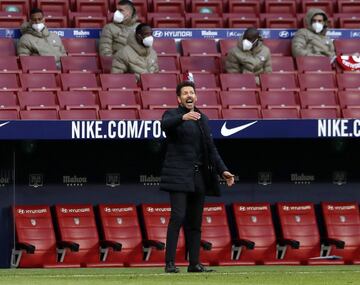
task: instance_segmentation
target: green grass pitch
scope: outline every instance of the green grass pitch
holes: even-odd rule
[[[173,284],[200,285],[228,285],[232,284],[241,285],[325,285],[360,285],[360,266],[240,266],[235,266],[231,267],[213,267],[217,272],[207,273],[186,273],[186,267],[181,267],[181,273],[177,274],[165,274],[162,268],[104,268],[88,269],[84,268],[78,269],[0,269],[0,284],[39,285],[67,285],[71,284],[82,285],[114,284],[119,285],[123,284],[127,285],[138,284],[160,285],[164,284],[169,285]]]

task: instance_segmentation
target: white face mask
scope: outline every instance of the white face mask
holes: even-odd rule
[[[323,24],[318,22],[314,22],[312,25],[313,30],[314,28],[315,33],[319,33],[323,30],[324,26]]]
[[[113,16],[113,21],[117,23],[122,23],[124,19],[124,16],[120,11],[116,10]]]
[[[145,38],[144,37],[143,41],[142,41],[145,47],[151,47],[153,44],[154,39],[153,36],[149,36]]]
[[[253,45],[253,43],[246,39],[245,38],[242,42],[242,46],[244,51],[248,51],[252,49]]]
[[[40,23],[36,24],[32,24],[32,28],[36,31],[39,32],[41,32],[45,27],[44,23]]]

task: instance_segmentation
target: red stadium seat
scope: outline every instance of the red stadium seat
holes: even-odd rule
[[[24,110],[20,111],[20,116],[21,120],[58,120],[59,118],[58,111],[56,110],[51,109],[51,110],[45,109],[43,110],[39,109],[37,110]]]
[[[341,108],[349,108],[357,106],[360,106],[360,90],[356,91],[339,91],[338,94],[339,103]]]
[[[339,91],[360,91],[360,74],[354,73],[345,73],[341,74],[337,74],[337,80],[339,88]]]
[[[90,73],[100,73],[100,66],[98,60],[96,56],[86,56],[88,57],[80,56],[63,56],[61,58],[62,72],[65,73],[83,73],[81,72]]]
[[[176,96],[173,91],[142,91],[141,93],[141,97],[142,105],[143,109],[147,109],[166,108],[176,108],[178,104]]]
[[[123,119],[130,120],[135,120],[139,119],[138,111],[135,109],[112,109],[110,110],[99,110],[99,116],[101,120],[125,120]]]
[[[143,90],[145,91],[150,90],[175,90],[178,83],[178,76],[175,74],[171,74],[160,73],[156,74],[141,74],[140,78],[142,89]]]
[[[19,118],[19,111],[14,109],[4,109],[0,108],[0,120],[18,120]]]
[[[218,57],[210,56],[183,56],[185,57],[180,57],[180,61],[181,71],[183,73],[191,72],[196,73],[194,72],[214,73],[216,74],[221,72],[221,65]]]
[[[100,257],[103,250],[102,249],[110,247],[116,251],[121,250],[121,246],[118,243],[108,244],[104,242],[100,242],[92,206],[84,204],[85,205],[56,205],[55,208],[56,220],[58,228],[59,238],[60,242],[63,242],[66,246],[64,254],[62,257],[64,263],[79,263],[84,267],[108,267],[123,266],[123,263],[119,262],[112,263],[104,261],[104,256]]]
[[[220,55],[217,49],[217,45],[215,41],[216,40],[208,39],[192,39],[190,40],[183,40],[181,41],[181,45],[184,57],[185,56],[201,55],[205,56],[218,56]]]
[[[0,92],[17,91],[21,91],[21,87],[17,74],[3,73],[2,75],[0,72]]]
[[[356,107],[354,107],[343,109],[342,108],[343,118],[350,119],[360,119],[360,106]]]
[[[281,1],[275,0],[265,0],[265,13],[280,14],[286,14],[290,16],[291,15],[295,16],[297,11],[296,6],[297,4],[295,0],[285,0]]]
[[[202,263],[213,265],[240,265],[245,263],[233,259],[234,251],[226,213],[225,205],[222,203],[209,203],[204,205],[204,210],[202,224],[200,259]],[[250,262],[244,264],[248,265],[254,264]]]
[[[63,39],[62,42],[69,56],[96,56],[97,54],[96,40],[94,39],[85,39],[73,38],[71,39]]]
[[[360,13],[360,5],[358,1],[346,0],[337,0],[337,4],[338,12],[341,13],[351,14]]]
[[[271,29],[284,29],[282,28],[291,29],[289,28],[294,29],[298,28],[298,21],[295,17],[291,17],[291,15],[281,15],[265,14],[265,15],[261,17],[265,22],[265,27]]]
[[[301,106],[302,108],[319,107],[330,107],[339,108],[338,103],[337,97],[335,93],[331,91],[303,91],[299,93],[299,94]]]
[[[202,8],[207,8],[211,10],[211,13],[216,14],[222,14],[223,10],[223,2],[220,0],[192,0],[191,3],[191,11],[194,13],[198,13],[200,12]]]
[[[19,28],[23,22],[25,22],[27,19],[28,18],[24,15],[20,13],[14,13],[8,12],[10,13],[0,13],[0,27],[3,28]]]
[[[223,16],[225,23],[226,27],[231,28],[245,28],[252,27],[259,28],[261,27],[260,18],[255,14],[232,13],[224,13]],[[246,1],[243,2],[246,3]]]
[[[229,10],[230,13],[241,13],[254,14],[258,15],[260,12],[260,2],[256,0],[228,0]]]
[[[16,56],[16,51],[14,41],[13,39],[4,38],[0,38],[0,56]]]
[[[116,91],[121,90],[126,91],[139,91],[140,89],[137,84],[135,74],[100,74],[100,80],[102,88],[102,90],[109,91]]]
[[[69,24],[68,25],[68,20],[67,16],[63,16],[47,14],[43,17],[45,17],[45,22],[47,27],[50,28],[68,28]]]
[[[321,256],[321,251],[320,236],[313,204],[311,203],[299,202],[277,203],[277,212],[279,216],[282,236],[281,237],[281,243],[283,243],[286,248],[285,253],[283,250],[284,260],[295,260],[299,261],[303,264],[315,265],[328,264],[343,264],[344,262],[340,260],[312,259]]]
[[[247,73],[242,74],[234,73],[229,73],[225,74],[220,74],[220,79],[221,89],[224,91],[258,91],[259,89],[257,85],[256,84],[255,77],[253,74]]]
[[[302,0],[302,9],[303,13],[305,13],[310,9],[315,8],[323,10],[327,15],[332,16],[333,14],[333,1],[331,0]]]
[[[211,120],[217,120],[222,118],[222,116],[220,108],[221,108],[220,105],[218,106],[199,106],[200,111],[204,114]]]
[[[266,203],[236,203],[232,205],[232,209],[235,219],[237,241],[240,245],[240,250],[236,258],[240,261],[251,263],[255,263],[259,265],[298,265],[299,261],[284,260],[278,259],[277,241],[271,211],[270,204]]]
[[[100,91],[101,89],[98,84],[95,74],[85,73],[74,73],[70,74],[62,74],[60,75],[62,87],[62,90],[67,91],[96,91]]]
[[[263,44],[269,48],[272,56],[278,55],[279,56],[292,56],[291,47],[291,40],[287,39],[264,39]]]
[[[24,91],[59,91],[61,90],[57,83],[56,75],[52,74],[45,74],[47,73],[32,75],[34,74],[24,73],[25,74],[20,74],[20,79],[22,87]]]
[[[211,90],[213,91],[207,90],[197,90],[196,95],[197,93],[197,99],[196,106],[201,109],[203,110],[207,108],[216,109],[220,110],[221,109],[221,105],[219,103],[218,95],[217,91]]]
[[[69,0],[37,0],[36,3],[37,3],[36,6],[41,9],[44,13],[45,14],[51,14],[67,16],[69,9]]]
[[[202,90],[209,90],[220,91],[220,86],[219,88],[218,80],[217,76],[213,74],[203,73],[194,73],[193,76],[197,91]]]
[[[260,74],[261,89],[264,91],[298,91],[299,89],[297,85],[296,75],[292,74],[283,74],[277,73],[279,74],[273,73],[274,74],[269,73],[267,74]]]
[[[348,55],[349,55],[360,52],[359,51],[359,49],[358,40],[354,39],[337,39],[339,40],[334,40],[334,44],[336,52],[336,54],[341,55],[343,54]]]
[[[164,55],[166,56],[158,56],[158,58],[159,72],[164,73],[180,73],[178,58],[177,56],[170,56]]]
[[[113,60],[112,56],[100,56],[99,59],[100,61],[100,65],[103,73],[111,73],[112,64],[112,60]]]
[[[300,110],[300,112],[301,118],[306,119],[335,119],[339,118],[339,110],[336,108],[329,108],[325,107],[315,108],[316,107],[309,109],[304,109]]]
[[[223,28],[224,24],[223,18],[221,17],[217,14],[213,14],[193,13],[186,13],[185,15],[186,23],[187,21],[189,27],[194,28]]]
[[[60,70],[58,70],[56,65],[55,58],[56,57],[50,56],[21,56],[19,57],[23,73],[60,73]]]
[[[74,27],[77,28],[102,28],[106,25],[107,21],[107,18],[104,16],[92,16],[88,15],[90,16],[74,16]]]
[[[139,118],[142,120],[161,120],[162,116],[164,112],[164,110],[163,109],[159,109],[145,110],[141,109],[140,111],[139,109]]]
[[[57,262],[57,242],[55,234],[50,209],[48,206],[39,205],[33,206],[23,206],[19,205],[12,208],[14,220],[16,240],[15,247],[12,254],[11,263],[12,267],[30,268],[41,267],[79,267],[81,264],[66,264]]]
[[[102,110],[103,109],[140,109],[140,104],[138,104],[137,99],[136,93],[134,91],[130,91],[126,90],[127,91],[100,91],[99,93],[99,97]]]
[[[92,92],[80,91],[62,91],[58,93],[58,98],[59,104],[61,109],[71,110],[72,109],[93,109],[98,110],[99,108],[99,100],[97,95]]]
[[[358,14],[352,14],[354,13],[349,14],[347,13],[343,13],[335,14],[335,17],[338,19],[339,23],[339,28],[346,29],[359,29],[360,27],[360,12],[356,13]],[[353,3],[355,2],[349,1],[349,3]]]
[[[147,254],[145,260],[150,262],[154,264],[158,263],[158,266],[162,266],[165,262],[165,246],[167,230],[167,226],[170,218],[170,213],[171,209],[169,204],[142,204],[141,207],[142,218],[144,223],[144,241],[146,249]],[[187,262],[185,262],[185,241],[183,231],[181,228],[177,247],[176,256],[176,265],[187,265]]]
[[[30,10],[29,7],[29,1],[27,0],[2,0],[0,3],[0,11],[6,11],[6,9],[8,6],[17,7],[22,14],[24,15],[28,15]]]
[[[260,119],[261,117],[261,115],[258,108],[237,108],[235,109],[222,109],[222,115],[223,119],[227,119],[231,120],[236,119]]]
[[[52,92],[46,92],[42,91],[40,92],[34,91],[30,91],[32,92],[18,92],[18,96],[20,107],[23,110],[42,109],[53,109],[58,110],[59,108],[56,95]]]
[[[303,91],[309,91],[316,90],[321,91],[319,90],[326,91],[337,91],[337,87],[334,75],[332,74],[326,74],[320,73],[314,74],[310,74],[304,73],[306,74],[299,74],[298,79],[299,77],[299,81],[300,89]]]
[[[288,56],[273,56],[271,59],[272,68],[272,72],[275,73],[297,73],[294,62],[292,57]]]
[[[100,12],[105,16],[107,15],[108,11],[108,1],[98,0],[76,0],[76,11],[81,12],[85,12],[89,13],[96,12]]]
[[[137,213],[135,205],[127,204],[103,204],[99,206],[99,212],[101,228],[101,232],[105,242],[110,244],[115,242],[122,245],[121,251],[116,251],[109,249],[105,252],[106,257],[106,261],[113,262],[119,262],[124,263],[125,266],[151,266],[151,263],[143,261],[143,243],[141,231]]]
[[[16,56],[8,56],[4,57],[0,56],[0,73],[20,73],[21,71],[18,64],[18,61]]]
[[[262,114],[262,117],[265,119],[298,119],[299,117],[299,108],[297,107],[272,107],[268,109],[263,109],[261,110]]]
[[[0,99],[0,110],[3,109],[11,109],[18,110],[19,108],[18,100],[15,92],[1,92]]]
[[[274,91],[264,91],[260,92],[260,100],[262,108],[271,108],[278,107],[276,108],[290,107],[294,107],[299,109],[299,101],[295,93],[291,91],[280,91],[282,92]]]
[[[164,0],[152,0],[153,7],[153,11],[156,13],[183,13],[185,10],[185,4],[184,0],[170,0],[172,1]]]
[[[236,46],[238,42],[238,40],[228,39],[223,39],[219,40],[219,42],[221,55],[226,56],[230,50]]]
[[[177,51],[176,43],[175,43],[174,39],[156,39],[154,42],[153,47],[159,56],[160,55],[179,56],[179,54]]]
[[[346,264],[360,264],[359,254],[360,246],[360,219],[358,203],[352,202],[323,202],[321,205],[323,215],[326,228],[326,241],[329,246],[329,254],[342,257]]]
[[[255,91],[221,91],[220,93],[220,97],[223,109],[224,108],[256,108],[260,109],[260,106],[257,99],[257,95]]]
[[[334,71],[331,65],[330,60],[329,58],[321,56],[300,56],[295,58],[297,67],[299,73],[330,73],[334,73]]]
[[[181,14],[176,14],[170,13],[172,14],[158,13],[148,13],[147,18],[148,16],[148,21],[151,23],[154,28],[184,28],[186,24],[185,23],[185,19],[183,15]]]

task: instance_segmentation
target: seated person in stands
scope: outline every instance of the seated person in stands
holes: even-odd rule
[[[66,55],[65,49],[59,36],[55,33],[50,33],[45,24],[45,20],[44,15],[42,9],[35,8],[30,11],[30,21],[22,24],[20,28],[22,35],[17,44],[17,52],[18,56],[27,56],[31,55],[44,56],[55,56],[56,62],[59,68],[60,66],[60,57]]]
[[[135,29],[138,24],[137,19],[136,10],[132,1],[128,0],[120,0],[117,5],[117,9],[114,14],[113,18],[113,22],[106,25],[104,27],[102,30],[101,35],[99,42],[99,50],[101,56],[111,56],[115,54],[119,49],[125,46],[129,34],[135,32]]]
[[[152,47],[153,43],[152,29],[150,25],[144,23],[140,23],[136,28],[136,32],[130,34],[127,40],[127,45],[123,48],[118,51],[114,56],[112,63],[112,73],[135,73],[139,80],[140,74],[147,73],[155,73],[159,71],[158,60],[157,55],[155,51]]]
[[[306,28],[303,28],[297,31],[292,40],[292,54],[294,57],[299,56],[326,56],[331,58],[331,59],[335,58],[335,50],[333,42],[330,38],[326,36],[327,28],[327,24],[328,18],[326,14],[323,10],[319,9],[310,9],[307,13],[305,17],[305,24]]]
[[[225,64],[225,68],[227,73],[252,73],[257,76],[261,73],[268,73],[272,72],[271,60],[271,56],[269,48],[264,45],[261,37],[259,31],[255,28],[248,28],[244,33],[242,37],[238,40],[237,46],[230,50],[227,56]],[[257,77],[257,84],[259,81]]]

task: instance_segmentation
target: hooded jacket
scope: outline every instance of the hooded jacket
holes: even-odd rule
[[[112,56],[123,47],[126,45],[129,34],[135,32],[136,27],[139,23],[137,21],[137,15],[121,23],[112,22],[104,26],[102,30],[99,42],[99,51],[101,56]]]
[[[306,28],[301,29],[297,31],[292,41],[292,55],[296,57],[297,56],[324,56],[331,57],[335,56],[335,50],[333,42],[330,38],[326,36],[327,28],[327,21],[328,17],[324,11],[320,9],[310,9],[307,13],[305,17],[305,22]],[[325,22],[323,30],[319,33],[315,33],[311,23],[312,19],[316,14],[321,14],[324,16]]]
[[[155,73],[159,71],[157,55],[155,51],[152,47],[146,47],[142,45],[137,42],[135,37],[135,33],[131,33],[128,38],[127,43],[125,47],[121,49],[114,55],[112,63],[112,73],[135,73],[137,76],[144,73]]]
[[[20,30],[22,35],[17,44],[17,52],[18,56],[38,55],[41,56],[54,56],[58,65],[60,62],[60,57],[66,55],[65,49],[59,36],[54,33],[50,33],[46,27],[40,32],[34,30],[30,22],[26,22],[21,25]]]

